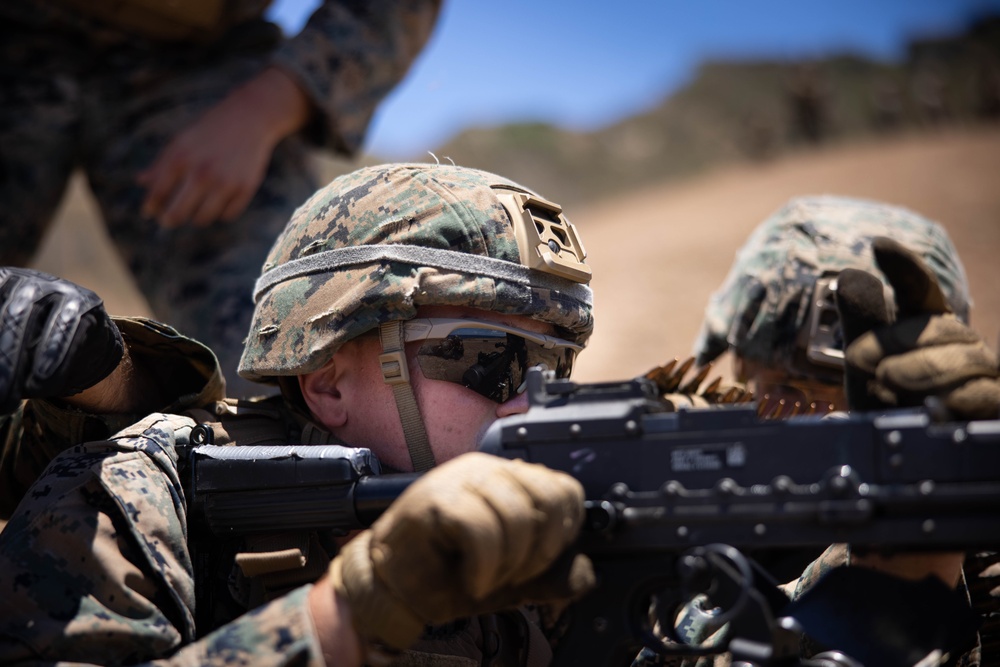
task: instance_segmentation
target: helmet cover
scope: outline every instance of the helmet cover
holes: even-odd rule
[[[873,201],[834,196],[806,196],[792,199],[755,229],[738,252],[729,273],[720,288],[711,296],[694,350],[699,365],[709,362],[728,349],[742,357],[772,367],[795,368],[797,340],[800,345],[802,328],[807,328],[817,283],[825,276],[831,278],[845,268],[856,268],[878,276],[886,287],[887,303],[892,303],[891,289],[875,264],[870,242],[877,236],[892,236],[921,257],[934,272],[955,315],[967,322],[970,304],[965,272],[955,249],[943,227],[904,208]]]
[[[318,191],[296,211],[270,251],[254,293],[255,312],[239,368],[240,376],[258,381],[311,372],[323,367],[343,343],[377,327],[383,321],[412,319],[421,305],[456,305],[528,317],[555,325],[561,337],[584,345],[593,330],[592,293],[581,278],[571,279],[533,268],[521,256],[510,209],[501,202],[505,196],[538,197],[535,193],[505,178],[469,168],[429,164],[390,164],[364,168],[340,177]]]

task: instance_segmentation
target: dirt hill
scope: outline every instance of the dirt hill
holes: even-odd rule
[[[861,145],[805,152],[760,165],[744,165],[710,171],[689,180],[648,188],[591,205],[568,207],[567,213],[580,230],[590,253],[599,320],[591,347],[581,358],[576,377],[588,381],[627,378],[675,356],[687,355],[699,326],[704,303],[723,278],[736,251],[751,229],[790,197],[802,194],[841,194],[879,199],[911,208],[945,224],[965,262],[974,300],[973,322],[995,347],[1000,341],[1000,269],[1000,128],[898,138]],[[77,182],[35,266],[85,284],[103,294],[113,314],[148,314],[148,309],[110,248],[102,227],[95,221],[93,203]]]

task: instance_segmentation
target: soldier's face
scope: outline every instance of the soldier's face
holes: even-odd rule
[[[382,350],[377,336],[365,336],[342,346],[326,368],[299,379],[303,394],[315,418],[332,433],[350,445],[370,447],[382,462],[400,470],[408,470],[412,468],[392,390],[383,380],[378,358]],[[411,384],[436,461],[440,463],[476,448],[485,430],[498,418],[527,411],[526,394],[519,394],[505,402],[498,403],[454,382],[427,379],[422,373],[414,356],[420,345],[410,343],[407,347]],[[419,310],[419,318],[467,318],[493,321],[539,333],[555,335],[554,327],[523,316],[513,316],[459,307],[424,307]]]

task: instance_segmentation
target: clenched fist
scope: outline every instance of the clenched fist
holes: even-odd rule
[[[122,358],[124,347],[120,332],[105,310],[101,299],[93,292],[68,281],[35,270],[1,267],[0,272],[0,415],[14,412],[21,398],[70,396],[90,387],[112,372]]]
[[[876,262],[894,289],[898,312],[894,321],[887,312],[880,280],[864,272],[848,269],[838,276],[837,302],[845,337],[845,386],[851,410],[871,410],[889,407],[910,407],[923,405],[927,398],[934,398],[948,411],[947,417],[962,419],[994,419],[1000,416],[1000,387],[997,356],[987,348],[980,336],[950,313],[946,300],[933,274],[917,257],[894,240],[879,237],[872,243]]]
[[[350,542],[331,564],[331,575],[337,594],[348,601],[357,631],[365,640],[377,640],[403,650],[418,638],[426,625],[515,607],[523,603],[574,599],[594,585],[592,563],[584,556],[565,553],[579,532],[584,515],[582,487],[571,476],[534,464],[507,460],[481,453],[467,453],[431,471],[405,491],[373,526]]]

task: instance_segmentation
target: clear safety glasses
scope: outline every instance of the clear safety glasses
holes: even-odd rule
[[[406,321],[404,327],[405,342],[422,342],[416,356],[424,377],[458,383],[496,402],[504,402],[523,390],[527,369],[541,364],[554,372],[557,378],[568,378],[576,355],[582,346],[554,337],[500,324],[496,322],[467,319],[431,318]]]

